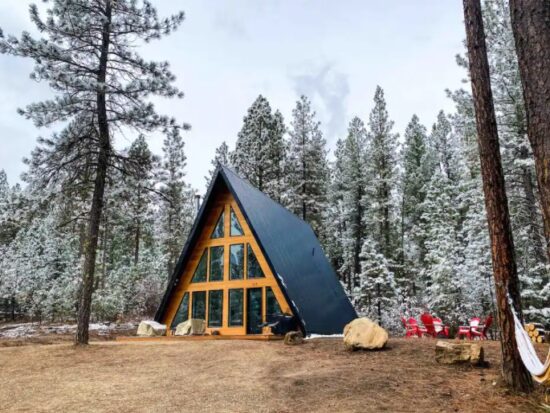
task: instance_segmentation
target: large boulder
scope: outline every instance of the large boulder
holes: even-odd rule
[[[389,338],[387,331],[371,320],[364,317],[355,319],[345,326],[344,331],[344,346],[349,350],[368,349],[366,350],[380,349],[384,348]]]
[[[176,327],[175,336],[195,335],[201,335],[205,334],[206,324],[205,320],[201,319],[190,319],[178,324]]]
[[[164,325],[154,321],[147,320],[140,323],[138,327],[137,334],[139,336],[147,337],[162,336],[166,334],[166,325]]]
[[[484,351],[482,346],[477,343],[456,343],[445,341],[437,341],[435,349],[435,357],[437,362],[441,364],[459,364],[468,363],[475,366],[481,366],[485,365],[484,358]]]

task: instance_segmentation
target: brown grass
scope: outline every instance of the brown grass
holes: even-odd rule
[[[491,367],[486,369],[437,365],[433,357],[435,341],[427,339],[419,340],[391,339],[387,351],[346,353],[340,339],[314,339],[301,346],[289,347],[280,342],[224,341],[202,341],[151,343],[96,342],[87,348],[74,348],[71,344],[33,345],[0,348],[0,410],[12,412],[162,412],[167,411],[200,412],[448,412],[536,412],[542,395],[540,390],[530,397],[510,394],[498,384],[499,347],[497,342],[484,343]],[[547,346],[541,347],[541,351],[547,351]]]

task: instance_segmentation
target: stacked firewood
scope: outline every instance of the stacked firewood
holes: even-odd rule
[[[533,343],[542,343],[547,341],[547,333],[545,330],[544,325],[543,325],[539,323],[529,323],[524,326],[525,329],[528,333]]]

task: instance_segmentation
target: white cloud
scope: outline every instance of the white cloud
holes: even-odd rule
[[[336,138],[341,137],[345,130],[347,116],[346,105],[346,100],[350,91],[348,76],[336,70],[333,63],[323,63],[321,66],[309,65],[307,72],[289,76],[293,85],[294,89],[298,95],[306,95],[311,99],[318,114],[323,123],[323,128],[325,132],[325,137],[328,141],[332,141]]]

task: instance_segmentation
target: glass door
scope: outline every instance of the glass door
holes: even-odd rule
[[[246,313],[247,317],[246,329],[247,334],[261,334],[262,330],[261,324],[263,323],[262,316],[262,288],[252,288],[247,290],[247,309]]]

